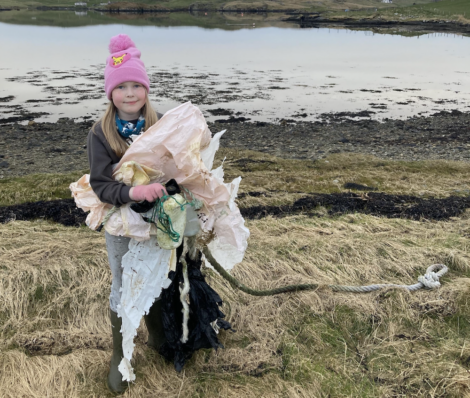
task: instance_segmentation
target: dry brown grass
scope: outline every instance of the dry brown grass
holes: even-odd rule
[[[470,24],[470,19],[463,15],[458,15],[457,22],[465,24]]]
[[[431,263],[445,262],[451,269],[440,290],[411,293],[394,290],[364,295],[340,294],[324,290],[271,297],[255,298],[233,290],[226,282],[212,272],[208,272],[209,283],[224,297],[225,311],[237,332],[222,335],[226,350],[198,352],[180,375],[145,345],[146,328],[139,329],[134,357],[137,381],[124,396],[133,397],[457,397],[470,396],[470,349],[466,340],[470,330],[470,311],[466,301],[470,289],[469,216],[433,223],[350,214],[339,217],[310,218],[299,216],[277,219],[269,218],[248,222],[252,235],[245,261],[235,269],[234,275],[252,287],[265,288],[294,283],[345,284],[358,285],[383,282],[412,284]],[[84,228],[73,228],[37,221],[0,224],[0,393],[1,397],[109,397],[105,382],[112,345],[108,314],[110,276],[103,236]],[[241,200],[244,206],[288,203],[307,192],[340,192],[345,181],[379,187],[384,192],[447,196],[470,185],[469,164],[454,162],[394,162],[361,155],[335,155],[319,162],[286,160],[254,152],[222,149],[218,159],[228,156],[225,165],[227,179],[243,175],[242,191],[276,191],[272,197],[247,197]],[[64,175],[26,176],[1,182],[0,204],[69,197],[68,184],[82,174],[77,172]]]
[[[271,297],[255,298],[233,290],[215,274],[209,272],[209,280],[226,302],[225,311],[237,332],[221,336],[226,349],[218,352],[200,351],[187,365],[183,374],[178,374],[146,345],[146,328],[139,329],[134,357],[137,381],[124,396],[133,397],[327,397],[461,397],[470,392],[470,348],[465,342],[470,330],[468,304],[470,265],[467,238],[470,226],[468,217],[445,222],[427,223],[359,215],[348,215],[333,219],[311,219],[300,216],[278,220],[269,218],[248,223],[252,233],[246,259],[233,273],[253,287],[264,288],[299,282],[361,284],[379,282],[412,283],[431,263],[443,261],[452,268],[439,291],[422,291],[411,294],[397,290],[365,295],[337,294],[325,290]],[[111,339],[107,299],[110,281],[103,236],[83,228],[75,229],[39,222],[14,222],[0,226],[0,364],[0,389],[2,397],[107,397],[105,379],[111,352]]]

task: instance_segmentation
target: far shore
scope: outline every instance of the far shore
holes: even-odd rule
[[[383,29],[398,28],[412,31],[425,31],[470,34],[470,23],[465,19],[450,19],[445,16],[436,15],[431,18],[425,18],[418,16],[411,18],[404,18],[397,13],[383,14],[385,10],[379,9],[374,13],[367,14],[363,12],[370,12],[370,9],[347,10],[343,13],[324,11],[326,12],[313,12],[307,9],[297,8],[269,8],[265,6],[251,6],[247,4],[239,3],[235,8],[228,5],[217,5],[209,3],[194,3],[187,7],[165,7],[158,5],[151,6],[137,3],[121,3],[117,2],[106,6],[92,7],[77,6],[73,7],[55,6],[46,6],[28,7],[28,10],[41,11],[72,11],[81,12],[92,11],[110,14],[140,14],[189,13],[198,16],[204,16],[208,13],[229,14],[263,15],[272,14],[279,14],[273,19],[297,24],[302,28],[339,27],[354,29]],[[0,12],[12,12],[24,10],[20,7],[0,7]]]

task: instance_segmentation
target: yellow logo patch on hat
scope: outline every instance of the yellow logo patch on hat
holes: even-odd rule
[[[114,56],[112,57],[114,62],[114,66],[118,65],[122,63],[123,63],[124,59],[127,55],[127,53],[119,57],[114,57]]]

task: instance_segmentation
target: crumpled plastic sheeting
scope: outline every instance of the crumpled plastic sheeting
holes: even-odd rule
[[[230,183],[225,184],[230,194],[230,199],[227,205],[229,212],[225,209],[221,209],[219,218],[213,227],[217,237],[208,244],[209,249],[214,257],[225,270],[230,271],[234,266],[242,261],[247,247],[247,242],[250,232],[240,220],[243,220],[239,209],[235,202],[240,182],[242,177],[238,177]],[[223,173],[222,169],[219,173]],[[232,242],[236,242],[235,246]]]
[[[223,131],[216,133],[212,138],[208,146],[200,152],[201,158],[204,164],[208,170],[212,170],[215,154],[219,148],[220,144],[220,140],[223,135],[226,131],[227,130],[223,130]]]
[[[123,163],[119,170],[115,173],[115,177],[116,181],[122,182],[129,186],[134,187],[140,185],[146,185],[153,181],[157,178],[163,176],[162,172],[158,170],[154,170],[147,167],[141,165],[136,162],[132,161],[127,162]]]
[[[222,165],[211,172],[215,154],[219,146],[220,139],[224,132],[219,132],[211,140],[211,135],[204,117],[198,108],[187,102],[169,111],[153,126],[135,140],[114,169],[119,170],[122,164],[132,160],[152,169],[163,171],[164,177],[156,178],[155,182],[164,182],[173,177],[178,184],[190,190],[195,197],[203,202],[204,206],[198,211],[198,215],[202,230],[207,232],[211,231],[215,232],[216,238],[211,244],[210,248],[214,258],[230,270],[242,260],[247,247],[247,240],[249,236],[249,231],[244,225],[244,221],[235,202],[236,197],[241,178],[237,178],[230,183],[224,183]]]
[[[129,237],[139,241],[149,240],[151,235],[156,235],[156,229],[155,225],[144,221],[141,215],[135,212],[130,208],[130,204],[123,205],[113,213],[104,226],[105,230],[111,235]]]
[[[89,175],[85,174],[76,182],[72,183],[69,187],[71,191],[77,206],[86,212],[90,212],[85,220],[88,227],[94,230],[99,226],[107,213],[112,207],[112,205],[102,203],[92,189],[89,182]]]
[[[130,183],[138,163],[139,172],[151,169],[154,177],[158,171],[162,175],[150,181],[163,183],[173,178],[181,185],[191,191],[196,198],[202,201],[204,206],[197,212],[202,231],[215,233],[215,238],[209,245],[215,259],[228,270],[241,261],[246,250],[249,231],[244,225],[244,221],[235,202],[240,181],[238,177],[230,183],[223,183],[223,166],[211,171],[215,154],[224,131],[218,133],[212,138],[205,119],[198,108],[187,102],[169,111],[153,126],[135,140],[115,168],[114,176],[125,179]],[[108,233],[143,240],[148,239],[157,231],[129,209],[129,205],[124,205],[112,215],[104,227]],[[100,202],[91,189],[79,193],[74,191],[78,182],[70,185],[78,207],[88,211],[86,206],[89,201]],[[101,224],[106,212],[103,207],[95,206],[89,208],[90,214],[87,218],[87,224],[94,229]]]
[[[235,201],[241,177],[237,178],[230,183],[223,183],[223,166],[211,171],[220,139],[224,132],[217,133],[211,140],[211,135],[201,111],[189,102],[167,112],[161,119],[133,142],[121,160],[115,167],[115,177],[121,178],[131,184],[136,163],[140,166],[139,173],[149,168],[162,174],[153,181],[163,183],[174,178],[180,186],[190,190],[195,197],[203,202],[203,206],[197,214],[202,231],[215,233],[215,238],[209,245],[211,252],[217,261],[229,271],[234,265],[242,261],[247,245],[249,234]],[[140,215],[132,211],[128,204],[122,206],[110,217],[105,226],[107,232],[114,235],[131,237],[130,250],[123,258],[122,299],[118,314],[122,319],[122,325],[124,357],[119,367],[124,379],[132,382],[135,378],[130,361],[134,347],[133,339],[142,316],[148,311],[154,300],[167,285],[166,276],[170,265],[171,251],[162,249],[156,245],[155,226],[144,221]],[[87,219],[87,225],[94,230],[100,225],[109,206],[100,202],[89,185],[89,176],[83,176],[78,182],[70,186],[78,207],[91,212]],[[131,162],[132,167],[125,166],[125,174],[121,168],[126,162]]]
[[[141,215],[131,210],[129,203],[118,207],[105,224],[104,228],[111,235],[128,237],[141,241],[150,239],[150,235],[156,235],[157,229],[154,225],[144,221]],[[77,206],[86,212],[90,212],[86,219],[86,223],[89,228],[96,230],[101,224],[107,213],[114,207],[110,204],[102,203],[92,189],[89,183],[89,175],[87,174],[80,178],[77,182],[70,184],[69,188],[71,190]]]
[[[148,240],[141,242],[131,239],[129,245],[129,251],[123,256],[122,261],[123,272],[121,292],[121,302],[118,306],[118,316],[122,318],[122,326],[121,331],[123,338],[123,352],[124,356],[118,368],[123,377],[123,381],[135,381],[135,375],[130,363],[135,345],[134,341],[142,316],[148,312],[155,299],[160,296],[162,289],[166,289],[172,282],[168,277],[171,261],[172,251],[161,249],[158,245],[156,237],[152,237]]]

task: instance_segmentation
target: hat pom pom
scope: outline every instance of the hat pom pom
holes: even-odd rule
[[[135,46],[134,42],[130,39],[130,37],[124,34],[120,34],[111,38],[109,46],[109,50],[111,54],[122,51],[126,50],[131,47],[135,47]]]

